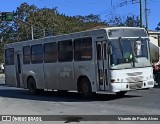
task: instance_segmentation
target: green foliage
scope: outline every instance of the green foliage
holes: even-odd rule
[[[108,24],[111,26],[124,26],[124,22],[125,23],[122,18],[121,16],[117,15],[107,20]]]
[[[159,22],[156,28],[155,29],[155,30],[160,31],[160,22]]]
[[[122,17],[118,15],[114,16],[116,17],[113,17],[107,21],[110,26],[122,26],[135,27],[139,27],[140,25],[140,20],[138,16],[132,16]]]
[[[140,20],[138,16],[127,16],[125,23],[125,26],[134,27],[139,27],[140,25]]]

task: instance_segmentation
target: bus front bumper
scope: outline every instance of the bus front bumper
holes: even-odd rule
[[[111,83],[111,86],[110,84],[111,88],[111,92],[115,92],[126,91],[133,90],[142,89],[153,88],[154,86],[154,80],[151,79],[151,80],[140,82],[132,82],[134,83],[127,82],[129,83],[125,82],[117,82]]]

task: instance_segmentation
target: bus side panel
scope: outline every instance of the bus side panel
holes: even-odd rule
[[[10,86],[17,87],[16,75],[15,71],[16,73],[15,66],[16,65],[6,65],[5,68],[5,83]]]
[[[46,85],[45,83],[45,88],[48,89],[56,89],[54,90],[59,89],[59,79],[58,75],[59,77],[58,72],[58,64],[56,63],[45,63],[44,65],[44,69],[45,81]]]
[[[62,90],[76,90],[76,84],[73,79],[74,79],[74,76],[73,73],[74,75],[73,62],[66,62],[60,63],[59,61],[59,89]]]
[[[80,76],[84,76],[88,77],[89,81],[90,80],[92,88],[92,91],[95,92],[97,91],[97,88],[95,87],[97,87],[95,70],[95,65],[93,61],[82,61],[78,62],[74,62],[75,76],[75,78],[77,81]]]
[[[36,85],[37,88],[40,89],[44,89],[45,87],[44,76],[44,74],[43,71],[44,73],[43,68],[43,63],[39,64],[35,64],[25,65],[23,67],[23,77],[24,85],[27,86],[27,79],[30,75],[31,76],[35,79]]]
[[[29,76],[33,76],[34,78],[34,74],[29,71],[30,69],[30,65],[23,65],[23,77],[22,75],[24,87],[26,90],[27,86],[27,79]]]

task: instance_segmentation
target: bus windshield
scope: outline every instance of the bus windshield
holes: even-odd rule
[[[111,68],[114,69],[119,69],[128,68],[139,67],[150,66],[150,60],[148,50],[148,40],[146,39],[132,39],[124,38],[121,38],[117,39],[112,39],[111,42],[111,50],[112,48],[111,57]]]

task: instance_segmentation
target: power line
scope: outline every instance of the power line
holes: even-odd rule
[[[126,0],[124,1],[119,3],[115,5],[112,6],[115,8],[117,8],[122,7],[127,5],[136,4],[140,2],[137,0]]]

